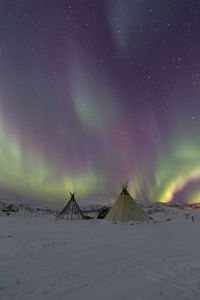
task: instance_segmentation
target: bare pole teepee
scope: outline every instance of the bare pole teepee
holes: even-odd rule
[[[62,219],[75,219],[73,220],[80,219],[85,219],[85,217],[83,213],[77,203],[75,199],[75,193],[71,193],[70,191],[71,197],[71,199],[70,200],[64,208],[56,217],[57,220]]]

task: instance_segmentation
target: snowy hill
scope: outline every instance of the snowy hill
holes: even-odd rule
[[[18,200],[4,199],[0,199],[0,215],[47,215],[56,215],[67,203],[51,203],[22,199]],[[137,202],[150,216],[156,213],[161,213],[166,214],[184,210],[186,215],[190,211],[196,211],[200,210],[200,203],[195,204],[173,203],[143,203]],[[90,214],[95,215],[104,207],[110,207],[114,204],[115,200],[114,198],[107,196],[98,195],[94,195],[84,199],[79,200],[78,203],[83,211]]]

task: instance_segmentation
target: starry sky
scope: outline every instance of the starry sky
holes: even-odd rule
[[[77,199],[98,193],[109,195],[118,195],[122,183],[129,181],[129,190],[138,200],[167,202],[172,201],[179,201],[191,203],[200,202],[200,1],[188,0],[72,0],[0,0],[0,190],[4,193],[12,193],[20,197],[51,201],[64,201],[67,191],[77,192]]]

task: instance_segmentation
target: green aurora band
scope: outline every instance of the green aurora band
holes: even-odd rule
[[[104,183],[102,177],[93,171],[91,167],[83,171],[83,173],[76,174],[73,176],[66,173],[62,176],[58,175],[58,171],[55,166],[49,167],[42,158],[35,154],[33,150],[27,149],[25,150],[15,138],[7,133],[1,121],[0,126],[0,170],[1,168],[0,177],[0,187],[8,191],[11,191],[21,196],[30,198],[31,199],[35,199],[53,202],[65,201],[66,195],[69,191],[78,191],[78,197],[82,196],[83,197],[89,194],[95,193],[95,191],[99,191],[99,186],[103,187]]]
[[[94,193],[99,192],[107,188],[103,175],[96,172],[91,167],[73,176],[67,173],[62,176],[58,175],[58,171],[55,166],[48,167],[42,158],[35,154],[33,150],[26,149],[22,149],[19,142],[6,132],[2,122],[1,121],[0,134],[0,142],[1,146],[0,157],[0,186],[5,189],[15,192],[22,196],[34,199],[56,202],[65,201],[65,196],[68,191],[76,191],[78,194],[78,198],[85,197]],[[139,199],[160,202],[169,202],[173,200],[175,194],[184,189],[189,182],[200,179],[200,167],[197,163],[200,159],[200,151],[199,147],[189,143],[176,142],[176,144],[166,156],[165,159],[161,158],[157,160],[154,176],[151,176],[151,180],[139,174],[134,179],[130,178],[130,191]],[[185,202],[192,203],[200,201],[200,188],[189,194]],[[117,185],[109,190],[118,192]],[[145,199],[143,192],[146,188]]]

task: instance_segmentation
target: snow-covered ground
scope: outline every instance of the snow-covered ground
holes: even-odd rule
[[[49,205],[50,211],[46,210],[46,203],[43,211],[36,207],[32,209],[24,209],[22,203],[20,209],[16,212],[11,212],[9,216],[3,211],[0,217],[0,300],[29,300],[34,299],[55,300],[59,299],[92,300],[104,299],[123,300],[150,300],[165,299],[169,300],[200,299],[200,218],[198,210],[183,210],[184,207],[174,207],[158,204],[152,205],[146,209],[155,220],[150,223],[110,223],[103,220],[64,221],[55,221],[55,207]],[[195,223],[191,220],[193,215]]]

